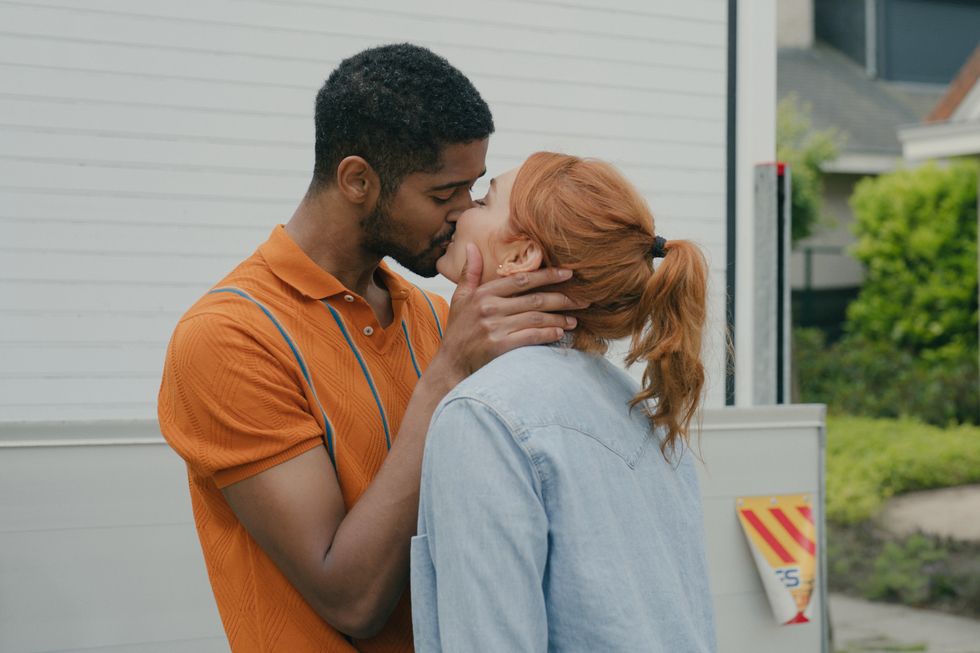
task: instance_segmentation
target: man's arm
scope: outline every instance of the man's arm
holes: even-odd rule
[[[345,510],[339,485],[324,449],[319,447],[223,489],[223,493],[241,523],[319,615],[338,630],[363,640],[379,632],[399,599],[408,580],[410,540],[416,529],[421,462],[426,430],[436,405],[458,382],[496,356],[518,347],[556,341],[575,321],[551,312],[581,308],[559,293],[527,291],[565,281],[569,272],[546,269],[478,285],[482,262],[476,248],[470,244],[462,282],[454,294],[444,342],[420,380],[409,403],[398,434],[378,474],[348,514]]]

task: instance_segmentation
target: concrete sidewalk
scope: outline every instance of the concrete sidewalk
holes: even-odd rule
[[[891,532],[901,535],[907,535],[918,531],[959,540],[980,542],[980,519],[976,519],[980,512],[980,484],[974,484],[905,494],[891,499],[886,505],[882,515],[882,523]]]
[[[888,653],[920,651],[930,653],[980,653],[980,621],[928,610],[921,610],[898,605],[875,603],[832,593],[830,597],[830,616],[833,629],[834,650],[841,653]]]

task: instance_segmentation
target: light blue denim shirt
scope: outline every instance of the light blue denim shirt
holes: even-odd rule
[[[428,435],[422,473],[418,535],[412,540],[411,577],[415,645],[418,653],[434,652],[632,651],[674,653],[715,651],[714,622],[707,575],[701,502],[692,452],[679,449],[668,465],[642,411],[627,408],[638,387],[632,379],[603,358],[556,346],[525,347],[500,357],[459,385],[436,409]]]

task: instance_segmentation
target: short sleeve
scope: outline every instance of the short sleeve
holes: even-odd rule
[[[310,412],[299,375],[273,346],[264,344],[231,318],[218,314],[199,314],[182,321],[175,330],[167,352],[158,403],[158,413],[161,431],[168,442],[197,474],[213,477],[217,487],[223,487],[257,474],[323,444],[322,428]]]

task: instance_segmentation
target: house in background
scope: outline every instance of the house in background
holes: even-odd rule
[[[980,44],[949,86],[943,97],[919,125],[907,125],[900,130],[899,137],[902,142],[904,157],[912,163],[927,159],[966,156],[980,156]]]
[[[934,110],[954,76],[977,44],[980,27],[980,3],[962,0],[782,0],[778,5],[778,98],[794,96],[810,107],[814,129],[836,128],[844,138],[838,157],[824,167],[823,213],[827,220],[813,236],[799,243],[792,257],[792,279],[795,319],[801,325],[822,327],[832,336],[839,334],[847,303],[856,295],[863,278],[862,267],[846,251],[854,239],[851,229],[855,219],[848,203],[856,183],[864,177],[878,175],[906,164],[899,132],[904,126],[918,124]]]

